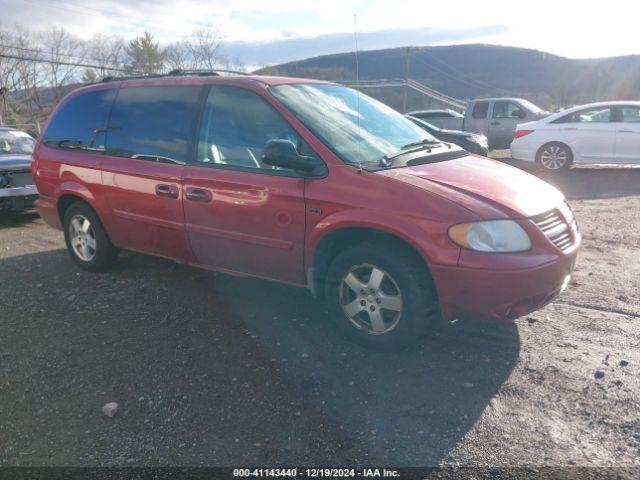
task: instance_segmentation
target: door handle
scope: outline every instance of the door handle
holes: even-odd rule
[[[497,121],[493,122],[491,122],[490,125],[495,126],[501,125],[501,123]]]
[[[212,194],[209,190],[200,188],[188,187],[186,189],[185,195],[188,200],[196,202],[210,202],[212,199]]]
[[[562,130],[568,131],[572,131],[579,130],[575,127],[567,127]]]
[[[179,195],[179,189],[176,185],[164,184],[157,184],[155,188],[155,193],[159,196],[173,199],[177,199]]]
[[[619,130],[620,133],[633,133],[633,131],[629,130]]]

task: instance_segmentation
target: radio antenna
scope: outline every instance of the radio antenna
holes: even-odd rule
[[[357,115],[358,137],[357,142],[358,158],[358,162],[359,172],[362,173],[363,171],[361,162],[360,143],[361,139],[360,122],[360,92],[356,87],[357,97],[356,95],[357,103]],[[357,30],[357,14],[354,14],[354,35],[355,57],[356,84],[357,86],[359,83],[359,70],[358,53]]]

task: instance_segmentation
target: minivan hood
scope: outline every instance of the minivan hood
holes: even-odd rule
[[[476,213],[482,218],[501,217],[530,217],[546,212],[558,206],[564,199],[563,194],[554,187],[532,175],[514,167],[489,159],[469,155],[461,158],[440,162],[378,171],[378,173],[446,197]]]

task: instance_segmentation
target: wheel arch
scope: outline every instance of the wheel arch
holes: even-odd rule
[[[315,296],[321,298],[325,282],[321,281],[325,278],[332,260],[342,251],[348,247],[362,243],[374,241],[387,245],[391,248],[398,248],[415,256],[416,260],[424,266],[426,272],[431,276],[428,260],[410,239],[398,232],[392,232],[378,226],[366,225],[359,225],[355,226],[343,226],[334,228],[324,233],[321,237],[317,238],[309,258],[307,276],[308,287]]]
[[[555,144],[560,145],[564,147],[568,150],[570,158],[569,159],[569,166],[574,163],[575,154],[571,146],[567,142],[560,140],[552,140],[554,141],[549,141],[543,144],[538,148],[536,152],[535,157],[536,164],[540,165],[540,159],[542,151],[547,147]]]
[[[64,182],[59,187],[56,192],[57,199],[56,204],[59,217],[62,224],[64,221],[64,215],[69,206],[75,202],[82,201],[87,204],[97,213],[95,208],[93,205],[95,198],[91,191],[82,185],[74,182]]]

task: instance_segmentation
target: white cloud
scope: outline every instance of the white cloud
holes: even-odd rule
[[[638,53],[637,21],[632,2],[613,0],[606,2],[564,2],[557,0],[538,0],[532,3],[497,1],[459,0],[455,3],[423,0],[261,0],[44,0],[0,0],[0,28],[10,28],[18,24],[34,29],[46,29],[54,25],[64,27],[76,35],[87,38],[98,32],[120,34],[130,38],[147,29],[163,42],[176,40],[205,24],[216,24],[223,30],[228,42],[262,42],[290,38],[353,32],[353,13],[358,13],[358,28],[363,32],[382,30],[428,28],[443,30],[464,30],[499,25],[507,27],[503,33],[481,39],[487,42],[533,48],[573,57],[589,57]]]

